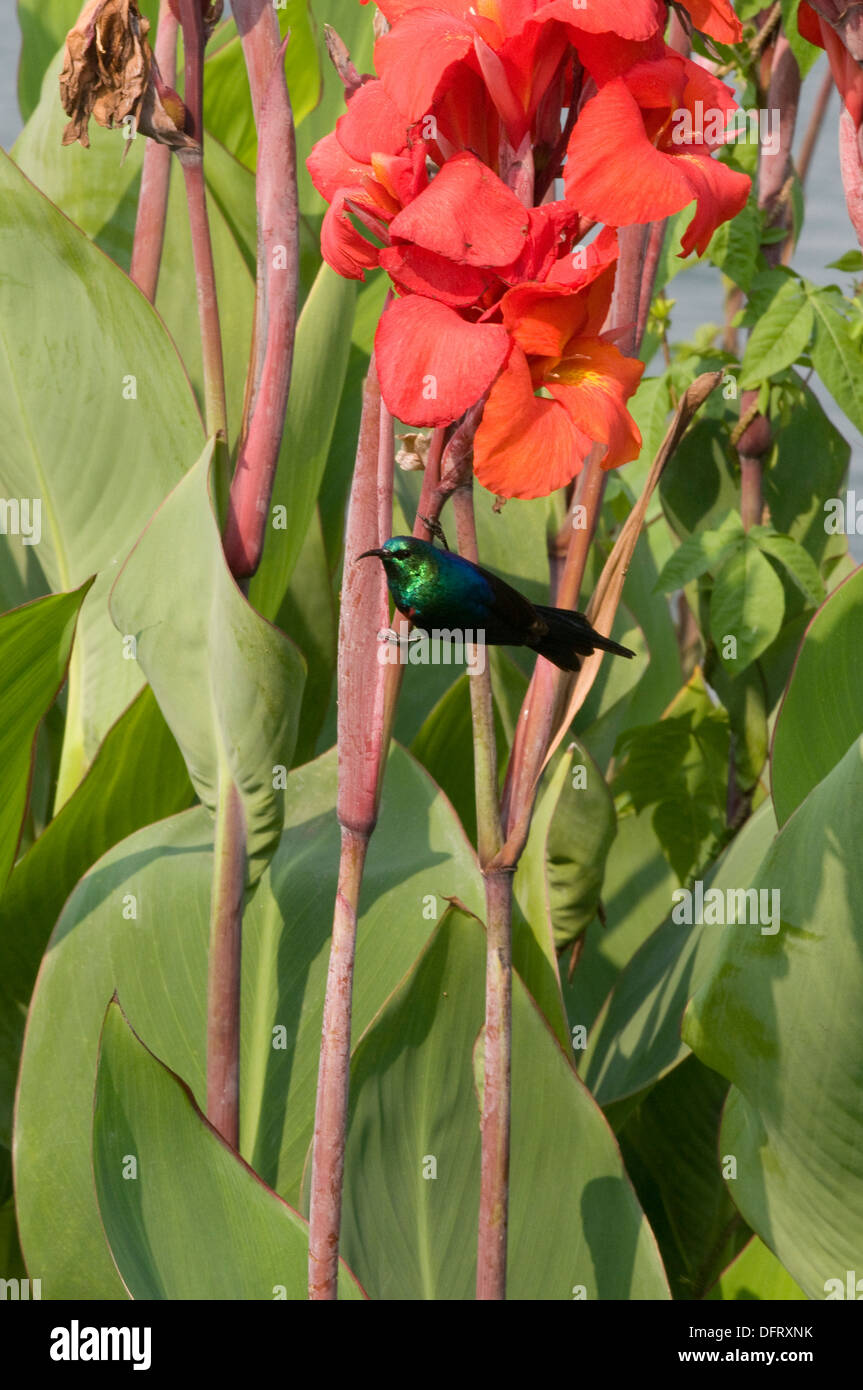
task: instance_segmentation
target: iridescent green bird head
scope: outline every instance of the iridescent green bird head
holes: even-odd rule
[[[383,562],[388,577],[397,578],[403,584],[409,583],[412,578],[428,575],[430,565],[435,571],[439,568],[438,559],[440,552],[432,544],[412,536],[393,536],[380,548],[364,552],[356,558],[377,557]]]

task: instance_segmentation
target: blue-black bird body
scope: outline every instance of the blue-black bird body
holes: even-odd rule
[[[454,553],[414,537],[398,536],[390,538],[381,549],[369,551],[358,557],[377,556],[384,565],[388,586],[397,609],[423,631],[474,631],[476,640],[491,645],[524,645],[538,652],[563,670],[578,671],[581,657],[592,654],[596,648],[631,658],[635,653],[596,632],[582,614],[531,603],[528,599],[497,576]]]

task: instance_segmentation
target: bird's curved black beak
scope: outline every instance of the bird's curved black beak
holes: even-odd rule
[[[357,560],[362,558],[373,557],[379,558],[383,560],[386,554],[385,550],[379,549],[372,549],[362,553],[356,557]]]

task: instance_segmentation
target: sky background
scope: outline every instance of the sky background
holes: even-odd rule
[[[838,96],[834,90],[807,178],[806,221],[792,264],[799,272],[817,284],[840,283],[847,290],[848,276],[824,267],[857,244],[847,214],[839,171],[837,141]],[[720,274],[713,267],[703,263],[673,280],[669,293],[676,300],[671,337],[673,342],[689,340],[704,321],[722,322]],[[16,77],[20,40],[14,0],[0,0],[0,145],[9,150],[21,128],[16,95]],[[850,485],[863,498],[863,438],[813,379],[827,414],[852,446]],[[797,146],[803,138],[827,61],[822,57],[805,80],[797,127]],[[863,536],[850,537],[851,550],[858,562],[863,560]]]

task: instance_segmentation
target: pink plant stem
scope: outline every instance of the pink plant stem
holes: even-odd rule
[[[337,1300],[338,1256],[349,1088],[352,997],[359,895],[370,834],[342,826],[341,853],[323,1020],[314,1136],[310,1223],[309,1268],[309,1298],[314,1301]]]
[[[352,987],[359,896],[366,853],[377,819],[381,783],[395,702],[385,668],[377,659],[377,634],[388,625],[388,598],[382,566],[371,559],[359,560],[363,551],[379,547],[389,534],[392,512],[393,462],[392,420],[382,403],[373,357],[365,385],[359,441],[347,522],[339,636],[338,687],[338,733],[339,783],[337,811],[343,837],[322,1030],[312,1161],[309,1250],[309,1299],[328,1302],[337,1299],[338,1255],[349,1088]]]
[[[840,167],[849,216],[859,243],[863,249],[863,156],[860,133],[847,109],[843,108],[840,116],[839,137]]]
[[[207,211],[203,161],[203,124],[202,117],[204,30],[199,0],[179,0],[184,49],[185,71],[184,101],[187,109],[187,133],[198,141],[198,148],[178,151],[185,182],[195,269],[203,364],[206,425],[208,436],[217,436],[227,442],[227,424],[221,336],[212,249]]]
[[[239,792],[227,775],[220,786],[214,854],[214,872],[211,914],[209,972],[208,976],[207,1117],[229,1145],[237,1151],[239,1145],[240,1024],[239,985],[241,974],[241,940],[246,867],[246,829],[244,812]]]
[[[143,166],[129,276],[151,302],[155,302],[164,237],[171,164],[171,148],[148,138],[145,143]],[[176,62],[178,23],[167,0],[161,0],[154,53],[163,80],[172,88],[176,86]]]
[[[476,1297],[479,1301],[504,1300],[506,1296],[506,1274],[511,1106],[511,1005],[512,983],[511,927],[513,874],[510,870],[499,870],[485,874],[487,950],[483,1109],[481,1127],[481,1175]]]
[[[263,0],[241,0],[234,7],[249,77],[258,132],[256,195],[258,215],[257,285],[253,336],[236,467],[232,481],[224,544],[229,566],[236,578],[246,580],[256,572],[262,556],[270,505],[284,427],[291,376],[298,303],[299,263],[298,234],[299,218],[293,116],[284,74],[284,51],[272,5]]]
[[[511,1019],[512,963],[511,928],[513,874],[507,870],[488,871],[499,855],[503,841],[499,802],[493,701],[490,674],[487,664],[481,672],[475,669],[469,679],[473,726],[478,852],[485,883],[487,950],[483,1105],[481,1125],[481,1180],[478,1234],[476,1299],[504,1301],[506,1294],[506,1276],[511,1099]],[[460,554],[475,563],[479,560],[471,481],[452,492]]]
[[[241,967],[241,944],[246,862],[246,826],[239,792],[226,769],[220,773],[217,802],[211,898],[207,1025],[207,1116],[229,1145],[239,1147],[239,1082]],[[197,147],[177,151],[185,182],[195,269],[203,364],[206,430],[219,441],[216,453],[222,472],[215,477],[217,490],[224,484],[226,473],[227,424],[221,336],[203,168],[202,119],[204,32],[200,0],[179,0],[185,63],[184,99],[187,110],[187,133],[198,141]]]

